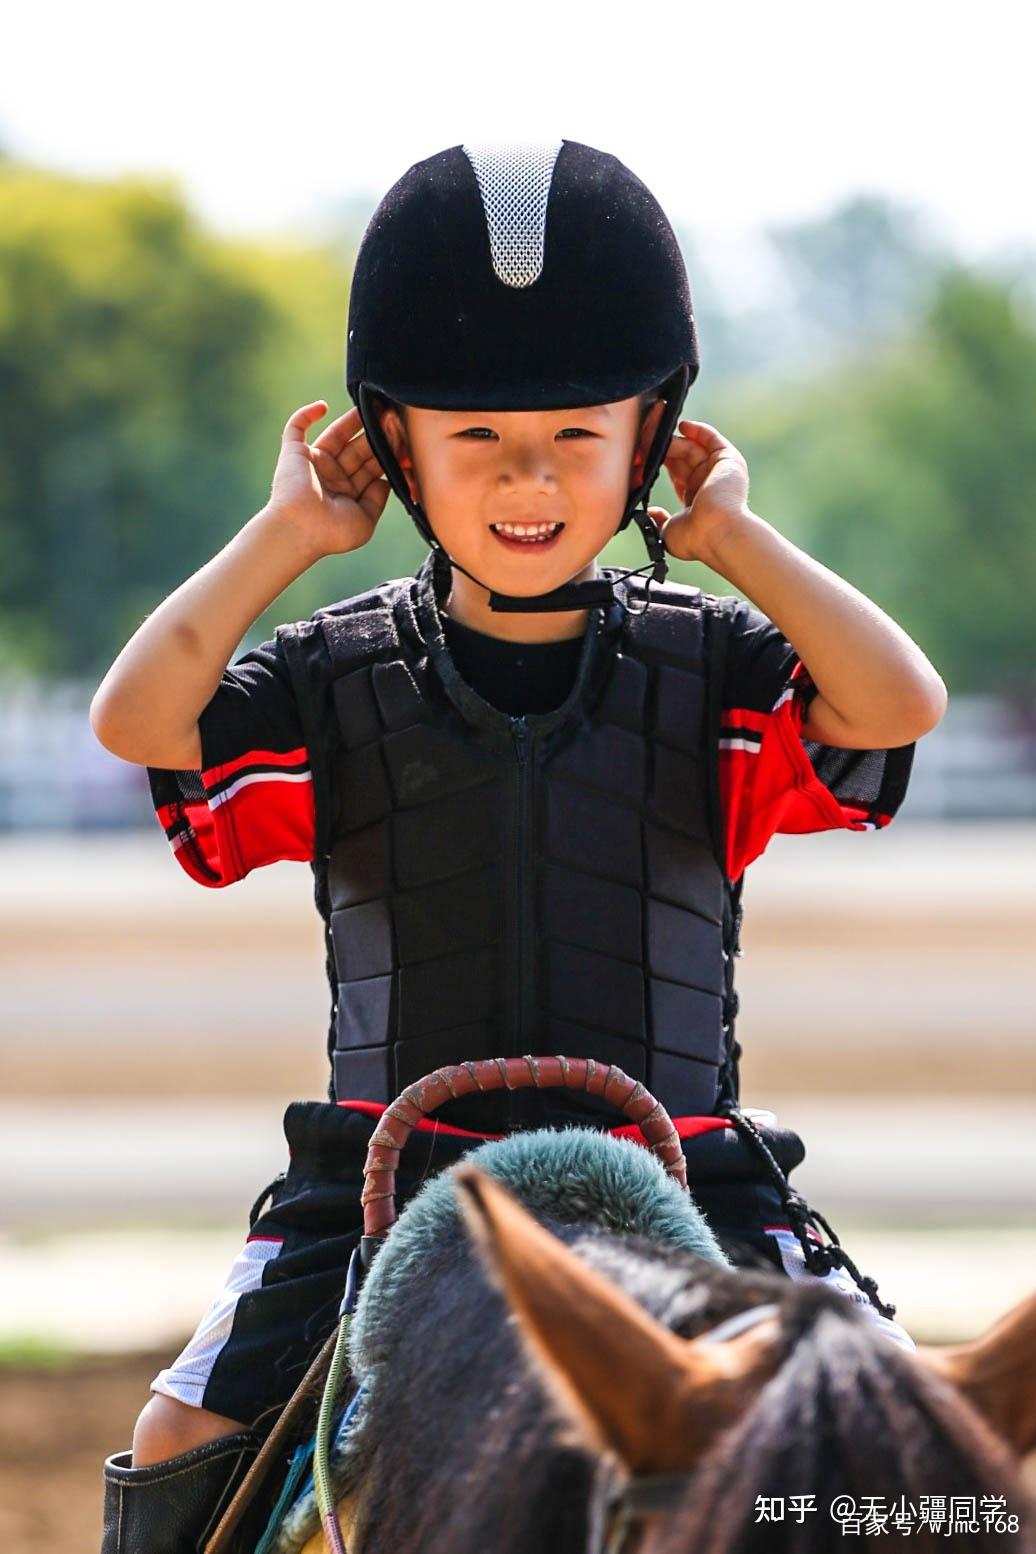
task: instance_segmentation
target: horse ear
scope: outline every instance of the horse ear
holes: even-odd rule
[[[525,1211],[512,1195],[482,1171],[467,1165],[456,1167],[453,1177],[465,1220],[489,1272],[513,1309],[523,1338],[544,1379],[583,1441],[595,1452],[615,1451],[632,1473],[678,1471],[693,1467],[722,1429],[734,1421],[779,1363],[775,1320],[770,1318],[734,1340],[713,1345],[681,1339],[657,1322],[628,1295],[583,1262]]]
[[[956,1386],[1021,1457],[1036,1448],[1036,1294],[1017,1305],[976,1340],[956,1346],[918,1346],[917,1355],[919,1362]]]

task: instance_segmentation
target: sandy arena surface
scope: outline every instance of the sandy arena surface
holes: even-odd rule
[[[95,1554],[101,1537],[102,1465],[105,1456],[130,1445],[133,1424],[162,1357],[152,1354],[133,1354],[88,1360],[60,1370],[0,1369],[0,1547],[10,1554]]]
[[[0,1250],[0,1343],[33,1338],[92,1352],[60,1369],[0,1366],[0,1549],[15,1554],[90,1554],[99,1546],[102,1458],[127,1445],[150,1379],[178,1348],[224,1277],[253,1197],[284,1162],[280,1118],[289,1099],[324,1095],[327,993],[310,870],[299,864],[275,864],[226,891],[204,891],[179,872],[157,828],[138,837],[0,837],[0,1174],[5,1182]],[[919,1338],[966,1337],[1036,1285],[1036,826],[900,824],[878,834],[778,837],[748,875],[743,959],[738,966],[746,1099],[801,1130],[810,1151],[799,1181]]]

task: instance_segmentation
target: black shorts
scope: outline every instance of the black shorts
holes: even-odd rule
[[[289,1152],[289,1169],[266,1188],[251,1212],[249,1233],[224,1285],[181,1354],[153,1380],[151,1389],[265,1431],[291,1396],[337,1322],[350,1256],[362,1233],[361,1193],[368,1142],[378,1120],[333,1102],[308,1101],[289,1104],[283,1121]],[[787,1227],[778,1191],[769,1182],[758,1180],[758,1172],[730,1128],[688,1139],[683,1143],[692,1189],[714,1230],[736,1262],[756,1262],[784,1270],[773,1230]],[[413,1132],[404,1149],[397,1178],[397,1202],[403,1204],[426,1180],[484,1141],[480,1136],[439,1130]],[[768,1130],[766,1139],[786,1172],[801,1160],[805,1151],[795,1133]]]

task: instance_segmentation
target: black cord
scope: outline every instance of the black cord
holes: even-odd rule
[[[844,1268],[880,1315],[890,1320],[895,1316],[896,1306],[881,1300],[875,1279],[862,1275],[854,1261],[845,1250],[829,1222],[792,1188],[778,1162],[756,1126],[738,1106],[728,1108],[726,1113],[739,1136],[761,1161],[779,1193],[791,1227],[801,1246],[807,1271],[817,1277],[822,1277],[837,1267]],[[822,1233],[828,1237],[828,1245],[816,1239]]]

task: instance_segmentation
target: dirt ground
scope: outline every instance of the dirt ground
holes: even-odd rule
[[[106,1455],[129,1447],[136,1416],[147,1399],[149,1382],[169,1356],[167,1351],[87,1359],[54,1369],[0,1367],[0,1548],[13,1554],[95,1554],[100,1547],[102,1507],[102,1463]]]

